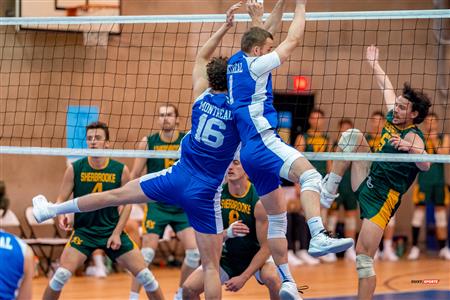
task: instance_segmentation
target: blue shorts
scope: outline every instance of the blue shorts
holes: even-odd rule
[[[184,210],[192,227],[198,232],[208,234],[217,234],[223,232],[223,226],[221,212],[220,202],[222,187],[212,186],[207,182],[196,177],[192,174],[187,172],[179,163],[169,168],[158,172],[145,175],[140,178],[140,185],[142,190],[149,199],[162,203],[172,205],[177,205]]]
[[[243,167],[256,189],[259,196],[263,196],[277,189],[280,184],[280,177],[287,179],[291,165],[298,157],[303,157],[301,153],[283,141],[273,129],[268,129],[248,139],[242,146],[240,153],[240,157]]]

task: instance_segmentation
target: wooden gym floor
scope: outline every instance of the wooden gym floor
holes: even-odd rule
[[[400,299],[395,293],[404,292],[414,292],[428,290],[443,290],[447,291],[443,299],[450,299],[450,261],[445,261],[434,258],[425,258],[412,262],[404,260],[397,262],[376,262],[377,282],[376,294],[388,294],[379,299]],[[323,264],[316,266],[302,266],[292,269],[294,277],[299,285],[308,285],[309,289],[302,295],[306,299],[320,297],[334,299],[339,296],[351,296],[356,294],[357,284],[357,276],[352,263],[340,260],[335,263]],[[128,299],[130,283],[129,276],[125,273],[109,275],[105,280],[85,276],[72,278],[64,288],[61,299]],[[173,299],[174,294],[178,287],[179,269],[173,268],[153,268],[154,273],[160,284],[167,299]],[[268,299],[267,289],[263,288],[252,278],[247,283],[242,290],[237,293],[223,292],[223,299],[244,299],[249,300]],[[44,276],[33,280],[33,299],[40,299],[47,284],[47,280]],[[433,284],[415,283],[419,280],[426,280],[429,279],[436,279],[440,282]],[[409,296],[403,299],[424,299],[422,294],[418,293],[413,297]],[[141,291],[141,299],[145,299],[144,295]]]

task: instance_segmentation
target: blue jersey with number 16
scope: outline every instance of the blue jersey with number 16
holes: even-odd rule
[[[240,142],[239,136],[234,121],[232,112],[229,103],[229,98],[227,94],[215,94],[211,92],[211,88],[207,90],[195,100],[192,110],[192,125],[190,133],[184,138],[181,144],[181,157],[178,165],[183,167],[194,176],[199,178],[214,185],[220,185],[223,179],[229,165],[233,159],[238,146]]]

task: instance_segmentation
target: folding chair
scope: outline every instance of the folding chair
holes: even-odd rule
[[[46,263],[46,265],[42,264],[41,259],[39,262],[40,267],[46,275],[51,270],[55,271],[52,266],[52,260],[55,247],[63,247],[67,244],[68,240],[67,238],[61,238],[55,224],[54,220],[50,219],[44,222],[39,224],[35,219],[32,212],[32,207],[27,207],[25,211],[25,219],[30,230],[31,234],[30,238],[35,240],[37,242],[29,246],[35,246],[36,253],[39,253],[38,256],[42,257]],[[44,248],[47,247],[51,250],[47,253]]]
[[[7,232],[15,235],[21,238],[26,238],[26,236],[22,227],[19,220],[13,211],[9,210],[7,210],[5,215],[3,215],[4,211],[0,209],[0,228]]]

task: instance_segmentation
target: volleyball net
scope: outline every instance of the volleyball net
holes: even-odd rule
[[[179,157],[175,151],[137,151],[137,146],[142,137],[158,131],[159,106],[171,103],[179,110],[179,130],[186,131],[190,130],[190,116],[193,99],[191,75],[196,53],[225,20],[225,15],[176,15],[170,16],[102,16],[35,18],[0,18],[0,154],[71,155],[89,155],[123,157]],[[273,73],[274,104],[280,114],[279,130],[282,137],[294,145],[298,135],[315,130],[319,135],[328,137],[328,142],[321,139],[312,140],[323,153],[306,153],[307,158],[320,160],[349,159],[353,160],[418,161],[448,162],[450,158],[447,154],[435,155],[350,154],[331,153],[333,141],[340,135],[340,122],[345,118],[364,133],[375,135],[381,130],[375,124],[374,113],[385,110],[381,91],[375,82],[373,72],[365,58],[367,47],[373,44],[379,48],[380,63],[399,94],[405,82],[410,82],[412,87],[422,90],[433,100],[431,111],[436,114],[438,134],[448,133],[448,117],[450,58],[450,10],[428,10],[422,11],[347,12],[337,13],[307,13],[306,29],[302,42],[288,60]],[[88,123],[99,120],[109,125],[112,150],[85,150],[85,128]],[[248,15],[238,14],[235,23],[218,48],[216,55],[229,56],[240,49],[241,35],[251,26]],[[293,13],[285,13],[280,31],[275,34],[275,45],[285,38]],[[310,118],[315,108],[324,113],[317,121]],[[428,139],[429,128],[424,128],[425,138]]]

